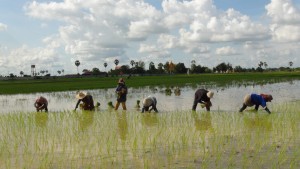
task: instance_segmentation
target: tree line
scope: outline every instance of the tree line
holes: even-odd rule
[[[107,71],[106,70],[108,63],[102,63],[105,68],[105,72],[101,72],[99,68],[91,68],[93,69],[84,68],[80,74],[78,67],[80,66],[80,61],[78,60],[75,61],[75,65],[77,68],[77,75],[103,75],[107,76],[127,74],[131,75],[133,74],[137,74],[141,75],[146,74],[188,74],[211,73],[220,73],[243,72],[253,72],[276,71],[300,71],[300,68],[293,68],[293,62],[291,61],[288,62],[286,67],[270,68],[268,67],[268,63],[260,61],[257,65],[257,67],[248,68],[244,68],[238,65],[238,66],[233,67],[231,63],[227,63],[223,62],[212,68],[212,69],[208,67],[197,64],[195,60],[191,60],[190,67],[186,67],[184,63],[178,62],[180,63],[173,63],[172,61],[168,61],[164,63],[159,63],[156,65],[151,61],[148,66],[142,61],[137,61],[131,60],[127,66],[127,64],[123,65],[119,65],[119,60],[115,58],[114,62],[115,68]],[[48,72],[48,70],[42,70],[32,75],[27,75],[22,71],[20,71],[20,77],[24,76],[28,77],[35,76],[52,76]],[[64,75],[64,69],[60,70],[56,70],[59,75]],[[17,75],[10,73],[7,77],[16,77]]]
[[[188,73],[188,74],[211,73],[219,73],[242,72],[253,72],[276,71],[288,71],[299,70],[299,68],[292,68],[294,62],[288,62],[287,67],[269,68],[267,62],[259,61],[257,68],[245,68],[238,66],[233,67],[232,64],[223,62],[212,68],[212,69],[208,67],[197,64],[195,60],[191,61],[190,67],[186,67],[184,63],[178,62],[180,63],[173,63],[172,61],[168,61],[164,63],[159,63],[156,65],[151,61],[148,66],[142,61],[137,61],[131,60],[127,66],[127,64],[119,66],[119,62],[117,59],[114,61],[115,69],[111,69],[105,73],[108,75],[137,74],[143,75],[144,74],[184,74]],[[89,72],[91,74],[95,75],[103,73],[98,68],[94,68],[90,71],[84,68],[83,72],[85,73]],[[108,64],[104,62],[105,70]]]

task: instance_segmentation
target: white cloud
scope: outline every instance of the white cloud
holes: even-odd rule
[[[0,23],[0,31],[4,31],[7,30],[7,25],[6,25],[2,23]]]
[[[236,55],[237,53],[237,51],[233,48],[229,46],[224,46],[226,47],[217,48],[216,51],[217,56],[218,55],[222,55],[223,56],[224,55],[228,56],[229,55]]]
[[[300,10],[293,4],[291,0],[273,0],[267,5],[266,6],[267,14],[271,19],[272,24],[271,22],[270,28],[272,31],[273,39],[278,42],[296,42],[300,41]]]
[[[37,65],[38,70],[44,69],[42,68],[46,69],[50,68],[55,65],[59,64],[63,65],[59,61],[59,56],[57,52],[55,50],[47,48],[31,48],[27,46],[23,46],[19,48],[12,51],[13,52],[0,53],[0,65],[1,69],[6,68],[4,69],[17,70],[21,70],[27,73],[28,74],[30,74],[30,66],[33,65]]]
[[[241,65],[247,65],[250,61],[255,62],[262,56],[260,50],[266,53],[265,58],[277,62],[276,57],[283,57],[287,60],[296,57],[300,49],[293,44],[300,41],[300,24],[299,9],[294,5],[292,0],[272,0],[265,8],[271,24],[257,20],[253,20],[248,16],[234,9],[221,10],[215,5],[213,0],[191,0],[187,1],[175,0],[163,0],[161,10],[154,7],[142,0],[87,0],[83,1],[73,0],[65,0],[58,2],[49,2],[33,1],[26,4],[24,8],[27,15],[33,18],[41,20],[42,30],[49,30],[53,21],[58,24],[58,29],[51,34],[41,38],[43,47],[36,47],[32,49],[26,46],[15,49],[9,56],[18,55],[25,64],[36,61],[43,65],[43,59],[52,61],[54,55],[67,57],[62,62],[66,66],[72,64],[74,60],[80,59],[83,65],[104,65],[100,62],[112,62],[116,58],[120,60],[120,64],[128,64],[129,57],[140,57],[146,60],[154,59],[159,62],[164,62],[171,59],[175,62],[182,59],[182,53],[187,61],[193,58],[206,59],[209,64],[216,65],[222,59],[238,54],[239,59],[231,59]],[[12,68],[14,56],[3,59],[0,63],[9,62]],[[284,51],[290,51],[280,55],[273,53],[274,49]],[[7,26],[0,23],[0,30],[6,30]],[[277,42],[284,42],[289,44],[283,45]],[[29,54],[37,57],[29,58]],[[61,65],[57,62],[52,62]]]
[[[292,2],[291,0],[271,0],[271,2],[265,7],[267,11],[267,15],[273,19],[271,20],[275,23],[294,24],[299,24],[300,22],[300,12]]]
[[[195,17],[193,21],[190,25],[189,29],[180,29],[181,38],[185,41],[202,42],[226,42],[239,41],[258,40],[262,40],[269,39],[270,35],[268,27],[252,22],[248,16],[243,15],[237,11],[233,10],[234,9],[230,9],[225,12],[214,15],[204,18],[199,17]]]
[[[161,23],[153,20],[149,20],[145,19],[145,20],[135,22],[131,22],[130,25],[128,35],[129,38],[133,39],[144,40],[151,34],[157,34],[166,32],[167,30]]]

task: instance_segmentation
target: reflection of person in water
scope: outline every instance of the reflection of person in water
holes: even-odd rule
[[[263,129],[264,132],[268,131],[272,131],[273,124],[272,123],[272,119],[268,118],[268,116],[260,116],[257,114],[253,115],[255,116],[244,116],[244,118],[243,118],[245,126],[249,129],[249,133],[253,132],[257,132],[255,130],[259,131],[261,133]]]
[[[48,119],[48,114],[46,113],[36,113],[35,116],[35,122],[38,127],[42,127],[43,128],[47,125]]]
[[[157,114],[151,114],[147,113],[143,115],[142,118],[142,124],[143,124],[149,127],[155,126],[159,123],[158,122]]]
[[[198,112],[192,112],[192,116],[194,120],[195,128],[200,131],[211,131],[212,129],[211,116],[210,112],[205,112],[201,114],[200,115],[199,117],[197,113]]]
[[[176,87],[174,90],[175,96],[180,96],[181,95],[181,91],[179,87]]]
[[[140,100],[137,100],[136,103],[136,107],[135,105],[136,110],[140,110]]]
[[[94,111],[89,112],[85,111],[82,111],[82,113],[79,117],[79,130],[83,130],[83,131],[87,129],[87,128],[93,124],[94,120]]]
[[[124,112],[117,112],[118,128],[119,133],[120,137],[120,138],[122,141],[126,141],[126,138],[128,134],[128,127],[127,116],[126,112],[122,111]]]

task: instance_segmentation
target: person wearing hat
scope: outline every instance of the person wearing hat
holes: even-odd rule
[[[37,98],[34,104],[35,107],[38,113],[41,109],[41,112],[44,108],[46,113],[47,111],[48,113],[48,107],[47,109],[48,103],[47,99],[41,96],[38,98]]]
[[[153,111],[158,112],[157,107],[156,109],[157,102],[156,98],[151,96],[149,96],[143,100],[143,104],[142,113],[144,113],[144,111],[148,111],[151,112],[151,110],[155,110]]]
[[[118,85],[116,89],[117,97],[117,101],[115,106],[115,110],[118,110],[119,105],[122,104],[123,111],[124,110],[128,109],[126,107],[127,91],[127,85],[126,87],[125,82],[123,78],[120,78],[118,81]]]
[[[270,115],[271,113],[270,111],[267,107],[266,102],[271,102],[273,99],[272,95],[264,94],[259,94],[261,95],[255,94],[247,94],[244,98],[243,106],[242,107],[239,111],[240,112],[244,111],[248,106],[251,107],[254,105],[255,105],[255,110],[257,111],[260,105],[261,106],[262,106],[264,110],[266,110]]]
[[[214,93],[212,91],[208,91],[204,89],[198,89],[195,93],[194,101],[193,105],[192,110],[195,111],[198,103],[201,103],[202,104],[202,108],[206,107],[206,110],[209,111],[210,111],[210,106],[211,108],[212,104],[210,100],[212,98],[213,98]]]
[[[76,110],[77,109],[79,104],[81,103],[79,102],[83,102],[82,108],[85,110],[94,110],[95,107],[94,104],[93,98],[89,93],[81,91],[78,91],[76,95],[76,97],[78,100],[78,101],[74,110]]]

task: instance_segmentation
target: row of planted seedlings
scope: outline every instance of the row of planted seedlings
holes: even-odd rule
[[[178,111],[155,113],[124,112],[120,111],[83,112],[79,111],[75,112],[69,111],[42,113],[13,113],[0,115],[0,168],[80,168],[84,167],[99,168],[160,168],[165,167],[169,168],[192,167],[212,168],[233,167],[253,167],[257,168],[266,167],[299,168],[300,164],[297,160],[300,154],[299,144],[300,140],[300,121],[299,103],[292,103],[272,106],[273,113],[269,115],[263,111],[255,112],[247,111],[243,113],[233,112],[206,112]]]

